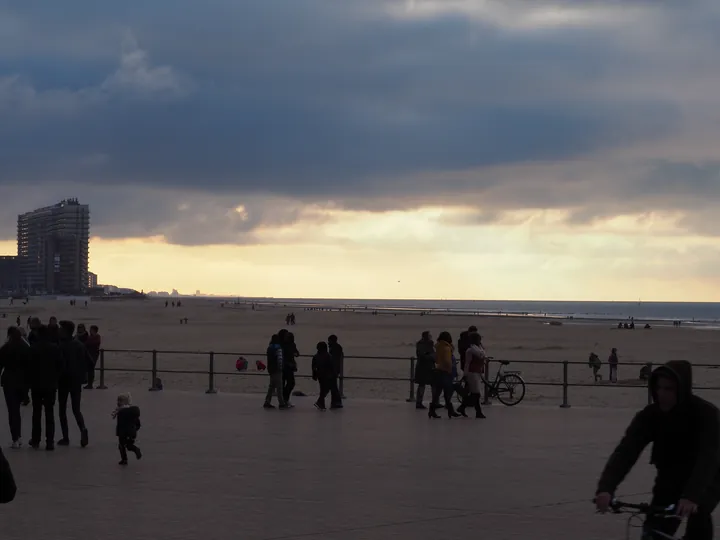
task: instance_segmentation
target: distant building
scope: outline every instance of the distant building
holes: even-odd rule
[[[0,256],[0,292],[7,293],[19,291],[19,283],[20,279],[19,270],[19,259],[15,256]]]
[[[89,235],[89,206],[80,204],[77,199],[66,199],[54,205],[38,209],[18,216],[18,250],[20,281],[20,287],[31,293],[77,294],[86,292],[89,284],[88,267]]]
[[[88,288],[97,288],[98,286],[98,275],[92,272],[88,272]]]

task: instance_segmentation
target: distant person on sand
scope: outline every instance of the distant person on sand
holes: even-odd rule
[[[296,385],[295,374],[297,371],[297,357],[300,355],[295,342],[295,337],[293,333],[289,332],[285,332],[281,344],[283,352],[283,397],[286,404],[291,407],[290,399],[292,392]]]
[[[93,389],[95,378],[95,370],[100,355],[100,351],[102,344],[102,339],[97,325],[90,325],[90,331],[85,342],[85,346],[91,361],[88,372],[87,380],[87,384],[84,388],[88,390]]]
[[[609,378],[612,383],[617,383],[617,375],[619,360],[616,348],[612,348],[611,353],[608,359],[609,369]]]
[[[322,411],[326,410],[325,399],[330,392],[331,396],[331,403],[338,403],[342,402],[337,385],[337,374],[335,370],[335,364],[328,350],[328,345],[324,342],[319,342],[316,347],[317,351],[312,360],[312,378],[319,383],[319,395],[318,399],[314,405],[317,409]]]
[[[435,348],[436,352],[435,365],[433,376],[432,401],[428,413],[428,418],[441,418],[436,414],[436,409],[440,408],[439,400],[442,393],[445,399],[448,416],[450,418],[461,416],[454,409],[452,402],[452,397],[454,392],[452,372],[453,368],[453,355],[454,349],[451,336],[448,332],[444,331],[439,336]]]
[[[264,409],[272,409],[276,408],[271,404],[273,395],[277,395],[279,407],[282,409],[288,409],[283,397],[282,368],[283,370],[283,355],[281,343],[281,339],[276,333],[272,338],[266,352],[267,365],[267,369],[270,379],[264,405]]]
[[[329,352],[333,360],[335,377],[334,378],[333,384],[337,386],[337,380],[343,374],[344,356],[344,352],[343,348],[339,343],[338,338],[335,334],[328,336],[328,344]],[[337,391],[336,398],[332,399],[331,409],[338,409],[343,408],[341,392]]]
[[[417,384],[416,405],[416,409],[426,409],[423,403],[426,387],[428,385],[432,385],[433,379],[433,372],[435,360],[435,346],[430,331],[423,331],[421,338],[416,344],[416,357],[417,361],[415,371],[415,383]]]

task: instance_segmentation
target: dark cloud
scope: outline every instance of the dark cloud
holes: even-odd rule
[[[577,222],[632,208],[687,209],[698,201],[715,205],[719,196],[711,165],[659,162],[660,156],[640,162],[614,157],[616,152],[676,136],[688,128],[686,118],[694,104],[684,94],[690,59],[707,73],[720,66],[711,49],[720,17],[713,3],[699,1],[686,11],[647,2],[609,3],[593,1],[560,3],[574,22],[561,24],[558,12],[543,12],[543,3],[510,2],[421,2],[416,13],[397,11],[410,4],[398,1],[334,2],[298,0],[277,6],[273,2],[225,0],[163,2],[155,0],[130,5],[102,6],[88,0],[71,0],[60,6],[47,0],[27,0],[0,12],[0,183],[11,191],[32,185],[42,186],[43,196],[2,198],[2,215],[11,215],[60,194],[81,196],[98,209],[94,230],[108,236],[165,234],[174,243],[252,242],[258,225],[286,225],[303,218],[302,204],[332,202],[341,207],[381,210],[429,204],[470,204],[482,208],[481,221],[516,208],[571,208]],[[709,83],[700,90],[711,101],[720,88]],[[289,209],[284,214],[276,209],[278,198]],[[232,210],[243,204],[244,217]]]

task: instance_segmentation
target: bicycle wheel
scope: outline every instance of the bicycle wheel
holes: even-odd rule
[[[526,388],[524,380],[518,374],[505,374],[498,382],[496,390],[498,400],[506,406],[514,406],[521,402],[525,395]]]

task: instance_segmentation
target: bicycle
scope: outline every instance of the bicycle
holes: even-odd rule
[[[667,507],[652,506],[646,503],[635,504],[613,499],[610,504],[610,510],[616,514],[630,514],[626,527],[626,540],[630,540],[630,531],[633,526],[633,520],[642,520],[642,533],[641,540],[658,540],[662,539],[671,540],[676,540],[676,537],[667,534],[656,529],[650,528],[651,519],[682,519],[675,513],[675,505],[671,505]]]
[[[525,395],[526,389],[525,382],[521,376],[521,371],[505,371],[505,367],[509,365],[510,361],[502,360],[499,367],[493,382],[489,383],[483,374],[480,375],[482,381],[485,389],[487,399],[496,398],[503,404],[507,406],[512,406],[516,405],[522,401]],[[459,383],[463,393],[457,391],[457,399],[461,404],[463,400],[463,395],[467,395],[467,382],[464,377]],[[493,357],[488,357],[488,360],[493,360]]]

